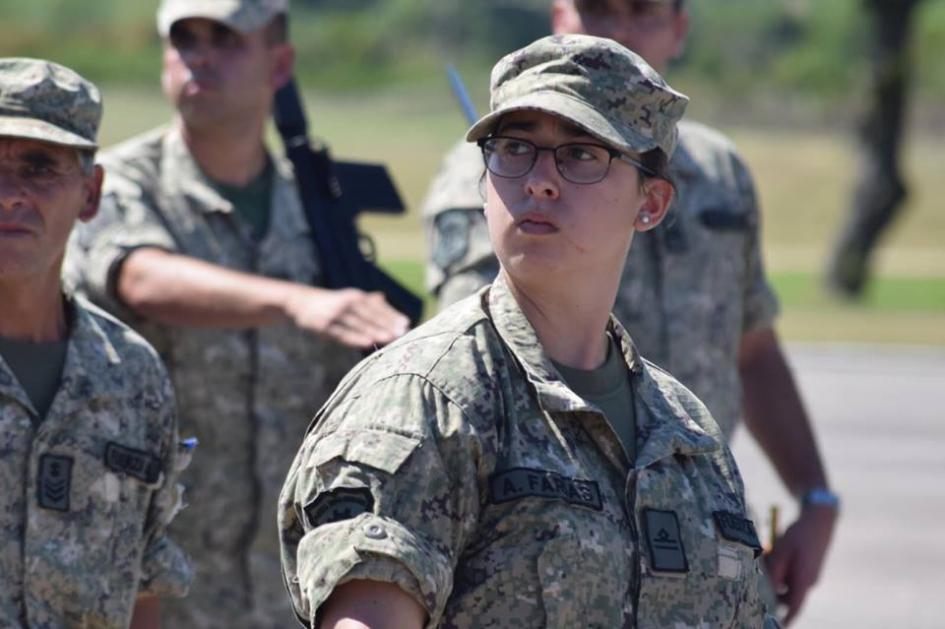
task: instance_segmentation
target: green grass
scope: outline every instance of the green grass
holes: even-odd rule
[[[853,303],[837,300],[823,291],[820,277],[814,274],[798,272],[773,272],[769,277],[781,302],[782,312],[777,324],[779,332],[788,340],[818,342],[825,341],[945,345],[945,278],[880,277],[873,283],[863,303]],[[384,262],[383,267],[413,291],[424,296],[428,318],[436,312],[435,301],[426,293],[424,283],[424,264],[421,260],[397,259]]]
[[[824,291],[820,276],[798,272],[776,272],[771,274],[770,278],[779,297],[788,309],[803,308],[810,309],[848,306],[854,308],[888,312],[907,313],[923,312],[945,314],[945,278],[911,277],[880,277],[870,285],[862,303],[858,304],[846,304],[839,302]]]
[[[820,278],[826,257],[846,210],[856,162],[856,148],[848,135],[801,129],[789,131],[754,128],[722,129],[732,136],[754,172],[763,211],[763,244],[769,274],[784,303],[778,330],[789,340],[930,343],[945,345],[945,216],[939,199],[945,198],[945,181],[940,172],[945,160],[945,134],[913,133],[903,151],[905,170],[912,191],[906,211],[885,237],[874,264],[876,279],[862,305],[836,302],[822,294]],[[425,246],[418,209],[443,152],[461,136],[466,126],[444,82],[442,87],[419,92],[410,88],[382,89],[368,97],[339,97],[310,90],[305,97],[313,132],[328,141],[336,156],[387,162],[408,205],[408,215],[401,217],[365,216],[360,226],[375,237],[381,261],[396,275],[422,293]],[[168,120],[171,112],[157,91],[105,85],[103,90],[107,106],[100,140],[106,146]],[[477,101],[485,95],[474,91]]]

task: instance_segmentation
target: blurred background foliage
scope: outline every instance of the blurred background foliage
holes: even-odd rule
[[[689,45],[675,72],[676,82],[710,103],[714,97],[729,112],[733,102],[745,104],[744,110],[765,112],[775,103],[780,109],[797,109],[821,116],[845,110],[854,101],[865,79],[866,34],[862,0],[690,0],[693,25]],[[548,32],[548,0],[293,0],[292,37],[300,52],[299,74],[303,83],[327,92],[372,89],[384,84],[419,85],[442,80],[443,60],[452,60],[478,82],[498,56]],[[153,83],[159,69],[158,39],[154,31],[155,1],[0,0],[0,11],[6,18],[0,25],[6,55],[44,56],[65,61],[92,79],[107,83]],[[917,101],[930,103],[945,97],[945,76],[940,61],[945,55],[945,1],[924,2],[916,21],[915,46]]]
[[[847,209],[859,152],[853,131],[867,105],[869,35],[863,0],[688,0],[693,22],[686,52],[669,74],[672,84],[693,97],[687,115],[718,126],[735,140],[755,174],[764,211],[763,236],[769,274],[785,310],[778,329],[788,340],[921,343],[945,345],[945,221],[940,199],[945,195],[945,108],[941,107],[945,94],[945,0],[924,0],[917,10],[912,50],[915,63],[904,164],[911,189],[906,215],[888,231],[875,263],[877,278],[861,305],[839,302],[822,293],[821,269]],[[418,209],[443,152],[458,140],[466,125],[449,92],[444,73],[445,61],[458,65],[481,112],[486,106],[488,71],[499,56],[549,32],[548,0],[292,0],[292,38],[299,54],[298,73],[315,134],[329,141],[336,155],[387,163],[411,209],[405,217],[367,216],[360,224],[377,239],[382,263],[419,292],[423,290],[424,239]],[[2,54],[45,57],[75,68],[104,88],[106,111],[99,139],[106,146],[168,120],[172,110],[159,93],[160,45],[153,21],[158,0],[0,0]]]

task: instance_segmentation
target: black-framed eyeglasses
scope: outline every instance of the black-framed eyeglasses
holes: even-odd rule
[[[477,143],[481,148],[486,169],[494,175],[505,178],[517,178],[528,174],[533,168],[541,151],[552,151],[557,170],[564,180],[577,184],[592,184],[602,181],[608,174],[611,162],[615,159],[619,159],[632,165],[648,176],[656,176],[654,172],[639,161],[607,146],[588,142],[567,143],[552,147],[540,147],[528,140],[505,136],[492,136],[479,139]]]

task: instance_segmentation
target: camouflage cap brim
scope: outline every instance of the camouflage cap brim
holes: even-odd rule
[[[490,134],[503,116],[516,111],[536,111],[562,117],[606,144],[624,153],[643,153],[660,146],[655,140],[640,133],[632,127],[617,129],[611,121],[588,103],[558,91],[540,91],[527,94],[503,104],[500,108],[484,116],[467,131],[466,138],[467,142],[474,142]]]
[[[247,34],[255,31],[266,25],[274,16],[287,10],[287,1],[276,0],[269,2],[250,3],[243,0],[165,0],[159,9],[157,16],[158,33],[163,37],[167,37],[173,24],[178,21],[191,18],[203,18],[217,21],[240,33]]]
[[[33,118],[12,116],[0,116],[0,137],[9,137],[35,140],[80,149],[98,149],[97,144],[86,139],[79,135],[66,131],[61,128],[47,122]]]

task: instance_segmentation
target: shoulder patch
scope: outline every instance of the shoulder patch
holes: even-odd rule
[[[129,475],[149,484],[155,483],[159,480],[162,469],[162,463],[159,458],[147,452],[118,444],[110,441],[106,445],[104,456],[104,464],[112,471]]]
[[[562,501],[572,504],[600,511],[603,505],[598,484],[593,481],[570,478],[550,471],[526,468],[513,468],[493,474],[490,478],[489,497],[491,503],[497,504],[527,497],[535,497]]]
[[[39,506],[46,509],[68,512],[70,508],[71,471],[73,459],[67,456],[44,454],[39,458],[39,468],[37,478],[37,495]]]
[[[735,513],[724,511],[714,511],[713,515],[720,534],[727,540],[741,543],[754,549],[755,557],[759,556],[762,550],[762,547],[753,523],[750,519],[742,517]]]
[[[317,496],[303,508],[306,523],[313,529],[326,524],[354,518],[362,513],[373,512],[374,504],[373,495],[367,487],[341,487],[322,493]]]
[[[689,568],[682,539],[677,514],[673,511],[650,509],[643,509],[645,531],[651,566],[654,571],[678,573],[688,572]]]
[[[704,209],[699,215],[700,220],[703,225],[708,228],[723,231],[745,231],[749,226],[749,221],[747,215],[739,212],[735,212],[725,208],[713,208]]]

